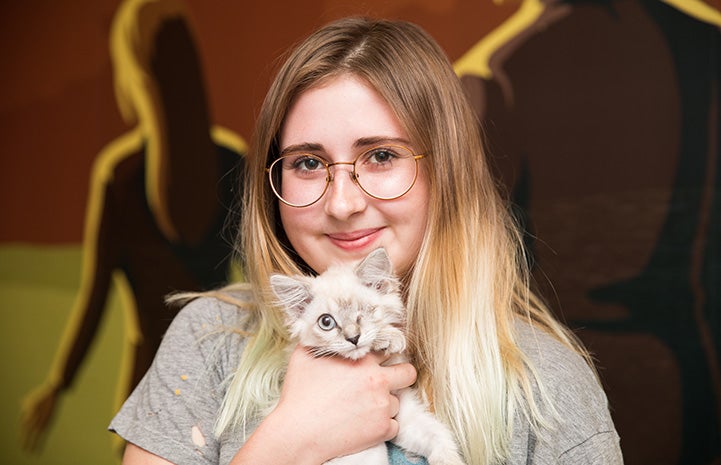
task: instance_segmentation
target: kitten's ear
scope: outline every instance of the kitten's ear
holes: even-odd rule
[[[361,262],[357,266],[355,270],[356,274],[366,286],[373,287],[381,292],[388,293],[395,292],[398,287],[398,281],[393,273],[390,258],[384,248],[378,248],[373,251]]]
[[[270,278],[270,282],[271,288],[278,299],[278,303],[282,305],[284,309],[290,318],[295,319],[301,315],[311,300],[311,296],[309,284],[302,279],[279,274],[273,274]]]

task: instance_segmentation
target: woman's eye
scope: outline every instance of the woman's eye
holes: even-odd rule
[[[386,163],[397,157],[397,156],[392,150],[381,148],[372,151],[368,153],[366,158],[368,162],[381,164]]]
[[[321,329],[325,331],[330,331],[336,327],[336,322],[332,316],[328,314],[322,314],[318,320],[318,324]]]
[[[295,159],[294,158],[292,165],[293,169],[307,171],[314,171],[323,168],[323,163],[319,159],[312,157],[305,156],[301,156]]]

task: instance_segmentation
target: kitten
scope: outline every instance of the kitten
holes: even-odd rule
[[[393,274],[389,257],[384,248],[372,252],[356,266],[334,266],[317,277],[273,275],[270,280],[272,288],[286,312],[286,322],[293,340],[308,348],[317,356],[335,355],[357,360],[372,351],[384,351],[388,354],[395,354],[388,364],[398,363],[407,360],[403,354],[406,346],[405,334],[401,330],[404,326],[405,310],[400,293],[400,282]],[[396,419],[399,425],[399,433],[392,442],[410,453],[426,457],[429,465],[463,465],[452,435],[447,427],[441,423],[427,410],[414,389],[407,388],[395,393],[400,401],[400,409]],[[334,459],[325,463],[335,465],[388,465],[386,445],[382,443],[359,453]]]

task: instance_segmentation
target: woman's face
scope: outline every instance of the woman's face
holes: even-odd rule
[[[395,270],[401,275],[407,271],[417,256],[426,227],[429,195],[429,183],[422,164],[427,162],[421,158],[419,162],[418,178],[409,192],[395,200],[378,200],[364,193],[351,178],[352,165],[336,165],[331,168],[333,179],[322,198],[310,206],[299,208],[279,203],[281,221],[290,242],[301,258],[317,272],[321,273],[332,264],[359,260],[376,248],[383,246],[389,254]],[[304,151],[321,157],[330,162],[352,162],[362,152],[376,146],[386,144],[407,146],[415,153],[419,149],[412,146],[406,133],[388,105],[381,96],[362,80],[351,75],[343,74],[306,91],[296,98],[288,113],[280,134],[280,148],[282,153]]]

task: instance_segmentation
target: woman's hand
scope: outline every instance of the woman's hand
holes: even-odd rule
[[[409,386],[415,381],[416,372],[412,365],[406,363],[385,367],[380,365],[388,358],[378,354],[371,354],[357,361],[334,357],[315,358],[304,347],[297,347],[291,356],[278,405],[251,436],[232,463],[305,463],[317,465],[336,457],[357,452],[395,437],[398,431],[398,425],[393,417],[398,413],[399,401],[391,392]]]

